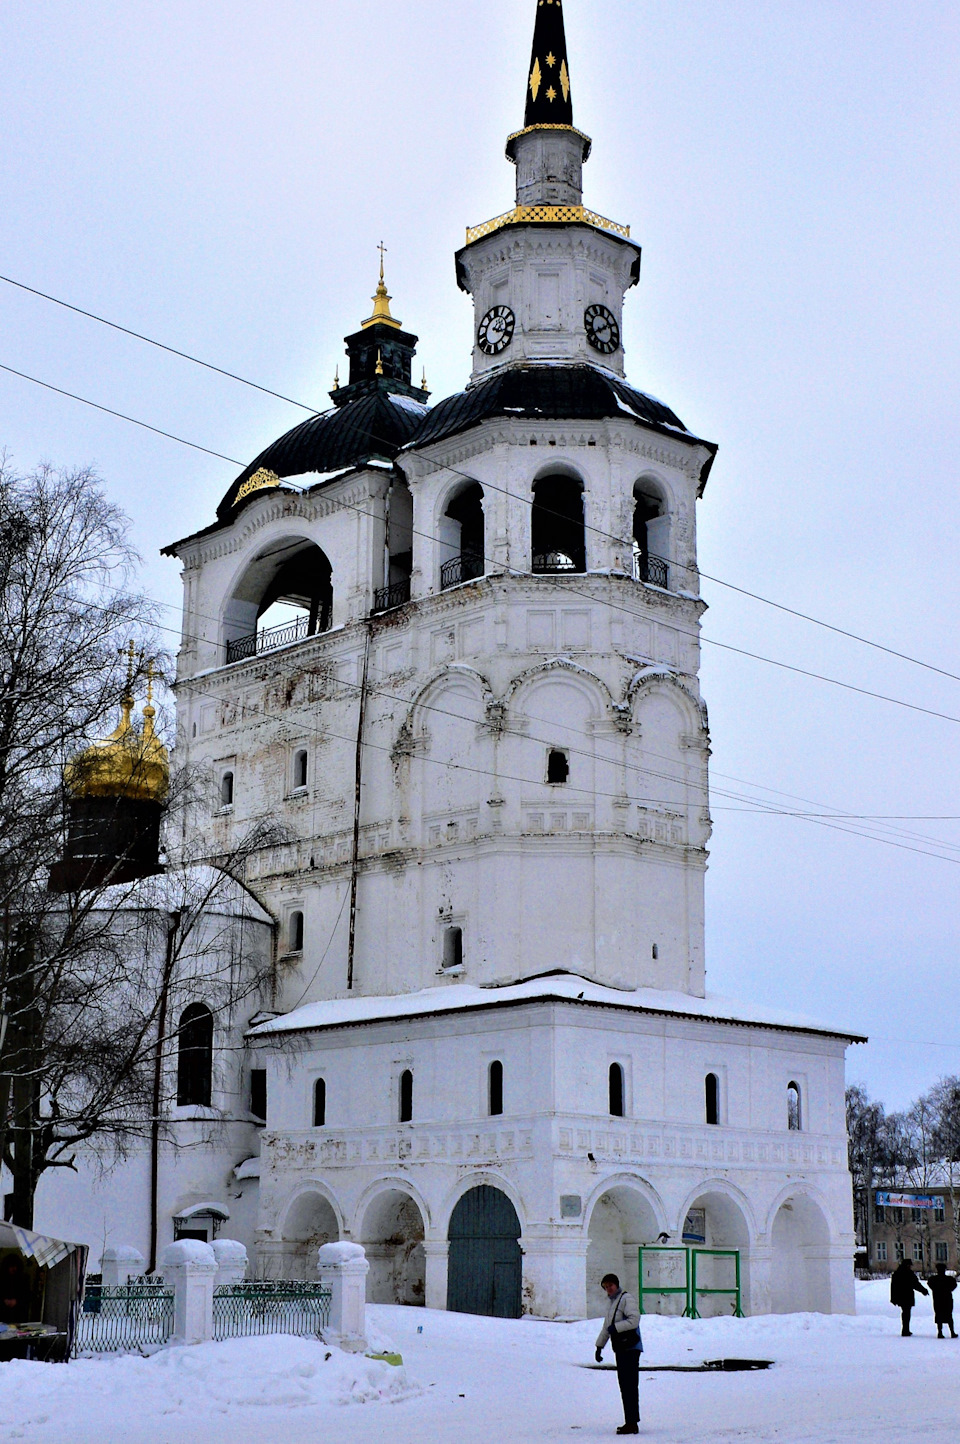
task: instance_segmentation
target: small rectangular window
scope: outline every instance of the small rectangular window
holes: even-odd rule
[[[307,785],[308,755],[306,749],[299,749],[294,756],[293,775],[293,790],[305,789]]]
[[[462,928],[458,926],[453,926],[446,929],[444,933],[442,966],[445,971],[463,966],[463,939]]]
[[[705,1103],[706,1121],[708,1125],[718,1126],[720,1122],[720,1082],[717,1074],[711,1073],[706,1076],[705,1083]]]
[[[568,756],[565,751],[558,749],[551,749],[548,754],[547,771],[547,783],[554,785],[561,785],[568,783],[570,770]]]
[[[405,1070],[401,1075],[399,1083],[399,1121],[403,1123],[413,1121],[413,1076],[411,1070]]]
[[[904,1245],[901,1241],[894,1244],[894,1254],[896,1262],[902,1262],[905,1256]]]
[[[250,1076],[250,1111],[256,1118],[267,1120],[267,1074],[266,1069],[257,1069],[251,1069]]]
[[[490,1064],[489,1071],[489,1116],[499,1116],[503,1114],[503,1064],[499,1061],[495,1061]]]
[[[313,1119],[314,1127],[324,1127],[326,1122],[326,1087],[325,1080],[321,1078],[315,1081],[314,1088],[314,1098]]]
[[[296,910],[290,914],[288,922],[288,951],[292,953],[299,953],[303,951],[304,945],[304,916],[302,911]]]
[[[234,802],[234,773],[231,771],[225,771],[221,777],[220,790],[220,803],[222,808],[232,807]]]
[[[935,1262],[947,1264],[948,1260],[948,1245],[944,1242],[937,1242],[935,1245]]]
[[[922,1242],[914,1242],[912,1251],[914,1261],[922,1262],[923,1258],[923,1246]]]
[[[876,1242],[875,1250],[876,1260],[879,1262],[887,1262],[887,1243],[883,1241]]]
[[[622,1065],[615,1062],[610,1065],[609,1072],[609,1112],[612,1117],[624,1117],[624,1074]]]
[[[879,1204],[875,1206],[874,1213],[874,1222],[878,1224],[883,1224],[886,1220],[885,1210],[884,1206]]]
[[[933,1211],[934,1221],[938,1223],[945,1223],[945,1207],[941,1204],[936,1207]]]
[[[911,1208],[911,1223],[918,1224],[922,1222],[922,1210],[918,1208]]]

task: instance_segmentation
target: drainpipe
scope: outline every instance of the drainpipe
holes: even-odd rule
[[[366,626],[358,715],[355,767],[355,798],[351,871],[347,982],[348,991],[353,989],[354,977],[358,875],[359,863],[363,740],[372,627],[368,619]]]
[[[152,1274],[156,1271],[158,1243],[158,1194],[159,1172],[160,1118],[162,1091],[163,1051],[166,1035],[166,1025],[170,986],[173,968],[175,939],[183,914],[178,910],[171,913],[167,931],[164,971],[162,977],[158,1013],[156,1050],[155,1054],[152,1102],[151,1136],[150,1235],[148,1274]]]

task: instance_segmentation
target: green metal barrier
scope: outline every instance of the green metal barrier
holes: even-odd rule
[[[709,1296],[733,1296],[735,1300],[734,1317],[743,1318],[741,1303],[741,1266],[739,1250],[704,1248],[692,1249],[691,1285],[688,1312],[690,1318],[700,1318],[698,1303],[700,1297]],[[734,1259],[735,1271],[735,1286],[726,1288],[700,1287],[697,1280],[698,1258],[711,1257],[715,1258],[728,1257]]]
[[[691,1280],[691,1270],[690,1249],[685,1247],[655,1246],[640,1246],[639,1251],[638,1284],[638,1295],[639,1311],[642,1316],[646,1312],[644,1300],[647,1295],[662,1296],[683,1294],[685,1303],[683,1317],[689,1316]],[[645,1255],[662,1254],[682,1255],[684,1260],[685,1283],[681,1286],[645,1286],[644,1263]]]
[[[710,1296],[732,1297],[735,1302],[734,1317],[743,1318],[740,1250],[679,1246],[640,1246],[638,1262],[638,1301],[640,1315],[646,1314],[645,1301],[646,1296],[661,1297],[683,1295],[685,1304],[682,1316],[693,1319],[701,1318],[698,1306],[699,1298]],[[645,1257],[654,1254],[684,1255],[685,1283],[681,1286],[646,1285],[644,1268]],[[732,1287],[720,1288],[701,1286],[698,1281],[698,1259],[707,1258],[730,1258],[734,1259],[735,1283]]]

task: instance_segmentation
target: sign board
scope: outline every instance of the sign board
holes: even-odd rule
[[[682,1234],[682,1240],[683,1244],[706,1245],[706,1213],[704,1209],[693,1209],[687,1214],[684,1224]]]
[[[943,1207],[943,1199],[937,1195],[929,1195],[895,1192],[885,1192],[877,1191],[876,1196],[876,1204],[880,1207],[895,1207],[925,1209],[931,1210]]]

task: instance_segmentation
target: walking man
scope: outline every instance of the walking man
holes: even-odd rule
[[[911,1337],[910,1321],[916,1293],[918,1292],[926,1296],[929,1292],[913,1272],[912,1264],[909,1259],[904,1259],[891,1276],[891,1303],[901,1309],[902,1323],[902,1337]]]
[[[953,1309],[954,1305],[954,1293],[957,1287],[957,1278],[947,1275],[945,1263],[938,1263],[935,1274],[927,1280],[932,1298],[938,1338],[943,1338],[943,1327],[947,1326],[953,1339],[958,1337],[954,1327]]]
[[[639,1380],[640,1358],[643,1349],[639,1326],[640,1320],[639,1309],[632,1295],[621,1289],[618,1277],[613,1274],[608,1274],[600,1281],[608,1300],[603,1326],[596,1342],[596,1361],[602,1362],[602,1350],[609,1339],[615,1356],[625,1422],[616,1432],[621,1435],[639,1434]]]

